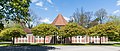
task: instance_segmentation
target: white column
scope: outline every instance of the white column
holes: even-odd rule
[[[82,43],[82,36],[80,36],[80,43]]]
[[[86,43],[86,36],[84,36],[84,43]]]
[[[23,39],[24,43],[26,43],[25,38],[24,36]]]
[[[76,36],[77,43],[76,41],[77,44],[78,42],[78,36]]]
[[[95,36],[94,35],[94,43],[96,43],[95,39],[96,40]]]
[[[18,41],[17,43],[19,43],[19,37],[18,39],[17,37]]]
[[[91,38],[91,43],[92,41],[92,36]]]
[[[100,42],[99,41],[98,36],[97,37],[97,42],[96,43]]]
[[[24,37],[24,42],[27,43],[27,37]]]
[[[88,44],[89,42],[89,36],[87,36],[88,43],[87,41]]]
[[[21,37],[21,43],[23,43],[23,37]]]
[[[73,38],[75,37],[72,37],[72,41],[73,39],[74,41],[71,42],[74,43],[75,39]]]
[[[32,36],[30,36],[30,43],[32,43]]]
[[[29,43],[28,40],[29,42],[28,36],[27,34],[27,43]]]
[[[106,37],[106,41],[108,42],[108,37]]]
[[[35,43],[39,43],[39,36],[37,36],[36,40],[37,38],[37,42]]]
[[[14,41],[16,44],[16,38],[15,36],[15,41]]]
[[[44,43],[42,41],[44,40],[41,36],[40,40],[41,38],[41,43]]]

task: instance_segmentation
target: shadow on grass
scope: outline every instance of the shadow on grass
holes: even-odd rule
[[[70,44],[45,44],[48,45],[77,45],[75,46],[80,45],[114,45],[112,44],[101,44],[97,43],[99,44],[91,43],[86,44],[80,43],[74,43]]]
[[[78,45],[101,45],[99,44],[83,44],[77,43],[79,44],[46,44],[45,46],[42,44],[14,44],[16,45],[9,44],[5,44],[6,45],[4,46],[0,46],[0,51],[45,51],[52,50],[59,49],[61,48],[51,47],[54,45],[71,45],[69,46],[73,45],[77,46]],[[112,44],[100,44],[103,45],[114,45]],[[5,45],[3,44],[1,44],[1,45]],[[119,43],[118,45],[120,45]],[[48,45],[49,45],[49,46],[48,47]]]
[[[60,49],[55,47],[49,46],[44,46],[36,44],[35,45],[25,44],[16,44],[14,45],[10,44],[7,46],[2,46],[0,47],[0,51],[46,51],[51,50]]]

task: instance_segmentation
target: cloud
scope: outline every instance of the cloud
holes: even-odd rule
[[[48,9],[49,8],[45,8],[43,9],[47,11]]]
[[[117,6],[120,6],[120,0],[117,1]]]
[[[47,0],[47,3],[48,1],[51,5],[52,4],[54,3],[50,0]]]
[[[59,12],[59,10],[57,9],[54,11]]]
[[[40,2],[36,3],[36,5],[42,7],[43,6],[43,2]]]
[[[69,18],[64,16],[65,20],[68,21],[71,19]]]
[[[53,22],[48,19],[50,18],[47,18],[40,20],[40,22],[45,23],[51,23]]]
[[[32,3],[38,2],[38,0],[31,0]]]
[[[120,10],[116,10],[112,13],[115,14],[116,14],[120,13]]]

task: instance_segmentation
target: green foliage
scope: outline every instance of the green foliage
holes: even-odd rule
[[[0,33],[0,37],[7,39],[11,39],[13,44],[14,44],[15,37],[27,36],[26,35],[26,34],[23,29],[19,28],[9,28],[2,30]]]
[[[1,37],[6,37],[10,38],[17,37],[25,36],[26,34],[23,29],[19,28],[8,28],[3,30],[2,30],[0,34]]]
[[[54,35],[58,33],[58,30],[56,26],[49,24],[41,24],[37,26],[33,28],[32,27],[32,32],[34,36],[39,36],[44,37],[44,45],[45,43],[45,37],[47,36]]]
[[[15,23],[17,24],[11,24],[13,25],[7,24],[9,25],[4,28],[15,28],[13,27],[18,28],[24,29],[23,28],[20,24]]]
[[[78,25],[79,24],[74,23],[70,23],[60,29],[60,33],[59,36],[68,37],[70,37],[80,35],[85,35],[86,32],[84,28],[83,27]]]
[[[4,26],[4,24],[2,23],[0,23],[0,31],[3,30]]]
[[[53,25],[49,24],[41,24],[37,26],[33,28],[32,27],[32,31],[33,35],[38,36],[42,36],[42,37],[50,35],[55,35],[53,34],[58,33],[58,29]]]
[[[29,9],[28,9],[30,5],[28,4],[30,4],[30,0],[0,0],[0,7],[1,5],[0,14],[1,12],[0,16],[1,20],[2,18],[6,18],[6,22],[8,19],[19,22],[20,20],[21,19],[25,21],[26,21],[28,16],[29,16],[29,12],[28,14]]]
[[[91,28],[89,28],[89,33],[88,34],[92,36],[100,36],[100,37],[104,36],[108,36],[110,38],[115,38],[119,36],[120,32],[120,28],[117,28],[119,27],[114,24],[115,23],[110,22],[105,24],[100,24],[95,26]]]

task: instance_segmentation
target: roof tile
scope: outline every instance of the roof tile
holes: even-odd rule
[[[59,15],[58,13],[58,15],[52,23],[53,25],[62,26],[66,25],[67,23],[67,22],[60,13]]]

